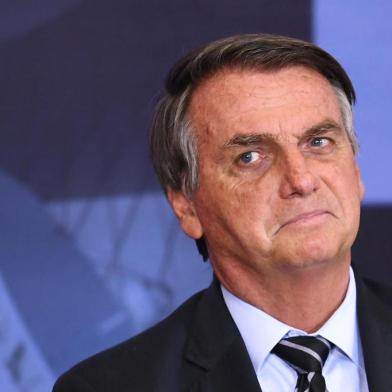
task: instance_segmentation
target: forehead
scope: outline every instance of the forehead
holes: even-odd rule
[[[234,133],[249,132],[258,132],[278,135],[284,133],[300,131],[312,126],[318,122],[329,119],[341,124],[341,116],[338,101],[331,85],[322,75],[311,69],[301,66],[292,66],[276,71],[261,72],[256,70],[224,70],[207,79],[194,91],[190,104],[188,113],[199,140],[206,136],[224,139]]]

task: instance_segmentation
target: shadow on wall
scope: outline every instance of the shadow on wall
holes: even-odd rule
[[[159,190],[148,161],[147,136],[152,106],[163,85],[163,79],[171,64],[187,50],[215,38],[242,32],[277,32],[310,39],[310,0],[304,0],[291,3],[284,0],[252,0],[242,3],[235,0],[223,0],[216,2],[205,0],[190,1],[176,0],[169,1],[87,0],[81,2],[61,0],[60,6],[64,11],[53,18],[56,13],[53,6],[45,7],[46,0],[40,0],[35,7],[41,6],[41,14],[50,14],[44,18],[35,8],[36,26],[30,21],[31,30],[0,44],[0,167],[29,186],[43,200],[59,200],[124,194]],[[15,20],[4,25],[23,27],[23,14],[15,1],[15,11],[6,14]]]

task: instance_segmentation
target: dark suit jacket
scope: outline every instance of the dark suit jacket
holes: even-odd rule
[[[63,375],[54,386],[54,392],[175,392],[179,391],[200,392],[236,392],[240,391],[260,392],[260,388],[253,368],[242,339],[223,300],[219,285],[216,280],[208,289],[197,294],[191,298],[166,319],[147,331],[115,347],[94,356],[82,362]],[[367,375],[370,392],[392,392],[392,291],[374,283],[364,282],[357,278],[358,306],[358,314]],[[263,332],[259,331],[261,340]],[[344,392],[344,385],[340,391]]]

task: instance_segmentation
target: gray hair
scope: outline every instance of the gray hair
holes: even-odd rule
[[[329,54],[315,45],[304,41],[286,37],[264,34],[249,34],[230,37],[213,42],[191,52],[175,64],[169,73],[166,82],[166,93],[157,105],[151,128],[150,143],[152,163],[165,193],[170,189],[183,192],[186,196],[191,196],[198,186],[198,172],[197,145],[192,127],[187,115],[187,111],[192,94],[197,86],[205,79],[224,69],[230,68],[241,69],[256,69],[261,71],[278,70],[293,65],[302,65],[313,69],[325,77],[333,87],[339,102],[344,125],[354,153],[358,152],[358,144],[353,125],[352,106],[355,101],[355,91],[348,76],[340,64]]]
[[[355,130],[353,118],[353,114],[352,105],[349,101],[343,90],[338,86],[331,84],[337,97],[340,108],[341,114],[343,121],[344,126],[354,154],[357,154],[359,149],[359,145],[357,136]]]

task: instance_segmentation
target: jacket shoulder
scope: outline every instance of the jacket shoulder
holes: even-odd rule
[[[371,295],[381,303],[387,306],[392,306],[392,286],[372,279],[362,277],[362,284]]]

